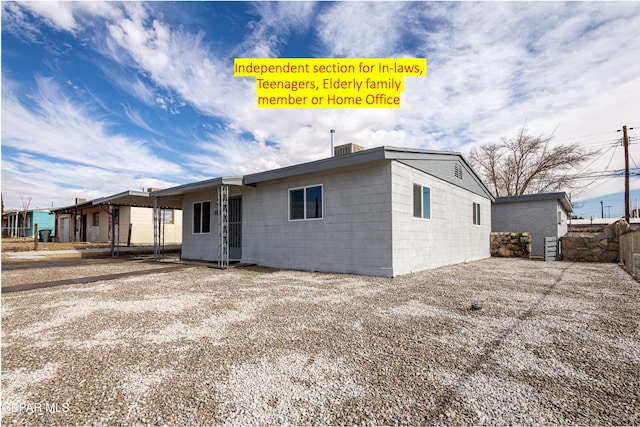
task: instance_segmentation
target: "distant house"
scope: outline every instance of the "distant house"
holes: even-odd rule
[[[109,243],[113,241],[116,245],[154,245],[154,216],[153,201],[148,192],[131,191],[121,193],[93,200],[76,199],[76,204],[52,210],[56,217],[55,226],[59,242],[76,242]],[[182,211],[173,207],[159,207],[155,220],[156,226],[155,230],[160,228],[165,244],[180,244],[182,239]]]
[[[444,265],[490,257],[491,204],[493,197],[460,154],[456,153],[389,147],[378,147],[312,162],[244,176],[222,177],[152,192],[152,197],[159,199],[159,203],[180,203],[184,212],[182,258],[227,263],[234,260],[273,267],[328,272],[351,273],[389,277]]]
[[[532,239],[532,245],[531,256],[544,257],[544,237],[550,237],[559,238],[568,232],[568,219],[572,209],[571,203],[565,192],[556,192],[554,193],[546,193],[515,196],[497,197],[492,208],[492,232],[529,232]]]
[[[30,238],[34,237],[35,227],[37,226],[39,238],[44,235],[46,239],[55,236],[55,215],[51,214],[48,209],[34,209],[26,211],[26,216],[24,216],[25,212],[16,210],[3,213],[2,221],[2,237],[23,237]]]

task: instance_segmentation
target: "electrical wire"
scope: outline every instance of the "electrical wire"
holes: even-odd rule
[[[561,139],[554,139],[554,141],[562,141],[574,139],[580,139],[589,137],[594,136],[598,136],[605,135],[617,132],[615,131],[611,131],[607,132],[593,134],[580,136],[563,138]]]

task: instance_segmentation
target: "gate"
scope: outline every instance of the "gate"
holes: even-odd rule
[[[559,260],[559,241],[557,237],[544,237],[544,261],[555,261]]]
[[[240,196],[229,198],[228,223],[229,241],[228,239],[229,251],[229,259],[236,260],[240,260],[242,257],[242,197]]]

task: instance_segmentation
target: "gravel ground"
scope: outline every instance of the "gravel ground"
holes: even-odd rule
[[[95,283],[13,293],[2,295],[2,425],[256,425],[261,424],[473,425],[537,424],[640,425],[640,285],[615,264],[543,262],[493,258],[389,279],[250,268],[219,270],[196,266],[165,274],[151,274]],[[473,302],[482,305],[480,310],[469,310]]]
[[[125,262],[121,259],[101,258],[97,259],[43,260],[38,262],[30,261],[13,262],[13,260],[5,260],[2,269],[2,287],[7,287],[19,285],[85,277],[97,276],[129,272],[165,268],[167,264],[129,259]]]

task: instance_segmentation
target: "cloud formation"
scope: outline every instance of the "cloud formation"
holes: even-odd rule
[[[329,129],[335,129],[338,143],[353,142],[367,147],[394,145],[467,152],[474,146],[513,136],[525,121],[534,134],[555,133],[558,142],[583,142],[587,147],[608,149],[618,136],[613,132],[623,124],[633,125],[639,115],[640,63],[634,59],[639,50],[640,3],[476,2],[337,2],[197,3],[4,2],[2,20],[4,33],[16,39],[3,50],[3,188],[30,181],[34,172],[25,172],[28,163],[57,165],[49,182],[57,183],[40,195],[48,200],[56,189],[77,189],[76,182],[94,182],[67,175],[69,171],[116,181],[120,187],[97,183],[89,190],[104,195],[152,181],[169,185],[221,175],[255,172],[329,156]],[[275,57],[284,55],[326,57],[428,57],[429,68],[427,78],[408,78],[400,110],[257,110],[254,80],[233,77],[232,63],[235,56]],[[57,49],[48,49],[47,69],[32,69],[25,79],[17,77],[22,70],[6,64],[18,47],[43,45],[54,36]],[[101,94],[96,83],[81,75],[69,77],[66,63],[81,60],[112,93]],[[618,191],[622,181],[615,179],[591,185],[589,196]],[[591,165],[592,171],[621,168],[622,158],[604,156]],[[76,89],[64,87],[69,80]]]

